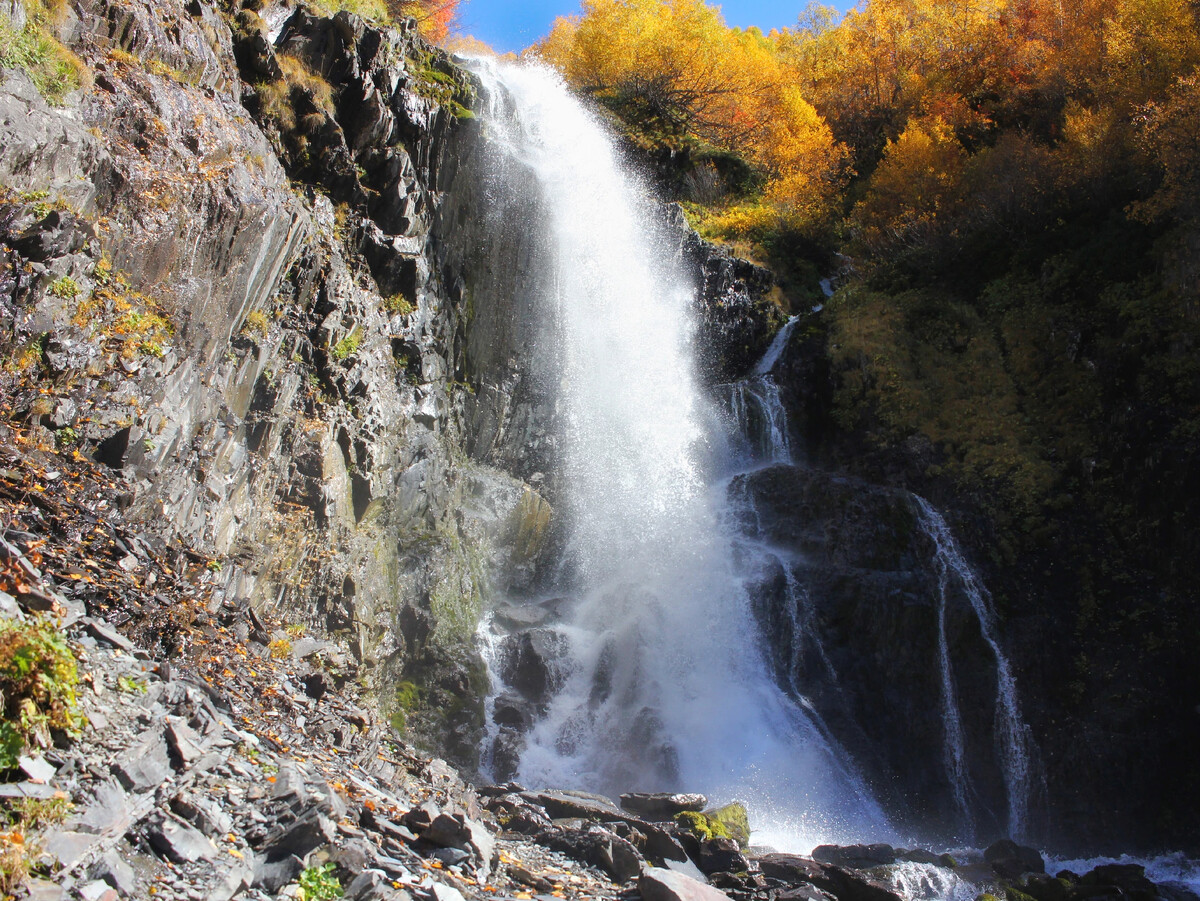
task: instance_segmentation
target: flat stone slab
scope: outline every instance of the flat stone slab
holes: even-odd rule
[[[638,880],[638,887],[644,901],[729,901],[729,896],[718,889],[677,872],[658,868],[651,868],[644,871]]]
[[[702,811],[708,804],[707,798],[701,794],[681,793],[627,793],[620,796],[621,807],[630,813],[654,821],[664,821],[672,819],[678,813],[688,811]]]

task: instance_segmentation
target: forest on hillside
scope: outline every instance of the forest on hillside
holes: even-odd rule
[[[1200,68],[1197,6],[1183,0],[868,0],[846,14],[812,4],[793,28],[769,33],[727,28],[717,7],[698,0],[586,0],[579,16],[563,19],[531,50],[606,111],[630,144],[656,162],[658,178],[698,231],[774,268],[794,313],[820,302],[818,275],[836,273],[839,290],[807,328],[828,358],[828,423],[806,438],[813,458],[896,480],[949,504],[990,570],[1005,616],[1031,624],[1024,640],[1065,663],[1047,674],[1044,716],[1051,731],[1065,711],[1096,715],[1097,734],[1062,736],[1061,759],[1083,761],[1105,735],[1130,739],[1153,729],[1195,733],[1200,681],[1190,648],[1198,627],[1195,581],[1200,529],[1194,498],[1200,496]],[[1161,760],[1165,795],[1200,798],[1200,779],[1183,743]],[[1185,807],[1168,804],[1138,812],[1170,834]]]

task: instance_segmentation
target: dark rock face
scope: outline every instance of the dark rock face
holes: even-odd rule
[[[854,478],[795,466],[777,465],[735,478],[729,490],[745,511],[746,534],[774,549],[752,592],[753,606],[771,650],[770,660],[777,682],[787,691],[802,693],[815,707],[838,740],[853,755],[890,809],[910,815],[909,826],[936,831],[958,818],[945,765],[945,741],[938,650],[938,578],[929,537],[921,531],[913,503],[906,491],[873,485]],[[961,705],[972,787],[988,800],[980,809],[1004,811],[1004,784],[994,744],[995,658],[983,639],[975,613],[965,598],[954,594],[947,603],[946,626],[957,689],[970,703]],[[982,819],[973,825],[986,837],[1004,830],[1004,822]],[[833,862],[857,867],[849,858]]]
[[[773,336],[786,320],[782,310],[768,298],[776,280],[771,271],[733,256],[727,249],[703,241],[685,226],[681,209],[671,207],[671,223],[682,237],[681,247],[683,259],[698,290],[698,372],[706,382],[712,384],[732,381],[746,376],[765,352]]]
[[[990,864],[997,874],[1006,879],[1014,879],[1026,873],[1045,873],[1045,865],[1040,853],[1035,849],[1018,845],[1010,839],[1002,839],[989,846],[984,853],[985,861]]]
[[[0,302],[12,327],[4,351],[32,346],[61,384],[49,411],[8,372],[3,387],[37,430],[63,432],[130,482],[125,514],[148,530],[220,563],[210,571],[223,596],[252,605],[276,605],[314,632],[348,637],[364,676],[389,706],[394,684],[414,683],[419,704],[405,712],[408,735],[470,767],[478,751],[486,681],[471,639],[487,586],[532,581],[553,509],[522,477],[547,468],[553,445],[524,363],[542,318],[493,274],[512,265],[477,268],[468,247],[494,245],[497,260],[512,252],[502,218],[488,214],[480,185],[484,146],[476,123],[427,98],[417,70],[426,65],[444,68],[469,103],[470,79],[408,30],[380,30],[345,12],[333,18],[276,9],[270,29],[252,12],[228,17],[207,2],[115,4],[89,0],[65,33],[96,73],[97,87],[68,112],[50,108],[19,72],[0,85],[0,180],[14,192],[47,192],[48,213],[31,200],[7,203],[0,212],[0,236],[13,255],[0,278]],[[284,56],[327,79],[335,103],[325,104],[314,87],[282,81]],[[273,80],[283,87],[283,107],[267,104],[264,86]],[[146,68],[109,59],[110,46],[146,63]]]

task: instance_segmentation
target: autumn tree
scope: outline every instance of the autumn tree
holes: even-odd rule
[[[416,20],[421,34],[430,42],[440,44],[447,40],[459,15],[458,0],[386,0],[390,16],[394,19],[409,18]]]
[[[602,100],[654,139],[670,141],[693,137],[745,157],[762,175],[766,206],[730,211],[731,231],[744,231],[751,225],[808,224],[830,216],[843,182],[845,156],[825,122],[805,97],[778,51],[777,39],[755,30],[741,31],[726,27],[719,10],[700,0],[585,0],[582,16],[558,20],[550,35],[535,48],[538,55],[560,69],[572,84]]]

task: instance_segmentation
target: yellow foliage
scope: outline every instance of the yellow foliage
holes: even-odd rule
[[[855,221],[861,231],[861,238],[870,247],[888,240],[905,240],[907,234],[936,219],[955,199],[966,159],[966,153],[944,121],[936,118],[928,122],[912,121],[898,138],[887,145],[883,160],[872,178],[869,192],[855,209]]]
[[[572,84],[600,97],[643,130],[666,141],[690,135],[747,158],[766,178],[766,199],[772,210],[756,210],[755,217],[809,224],[830,216],[843,183],[847,157],[826,123],[796,85],[796,74],[779,54],[776,37],[765,37],[757,30],[739,31],[726,27],[718,9],[700,0],[585,0],[582,17],[559,18],[549,36],[535,47],[535,53],[561,70]],[[725,231],[742,233],[753,227],[736,219],[743,213],[732,211]]]

